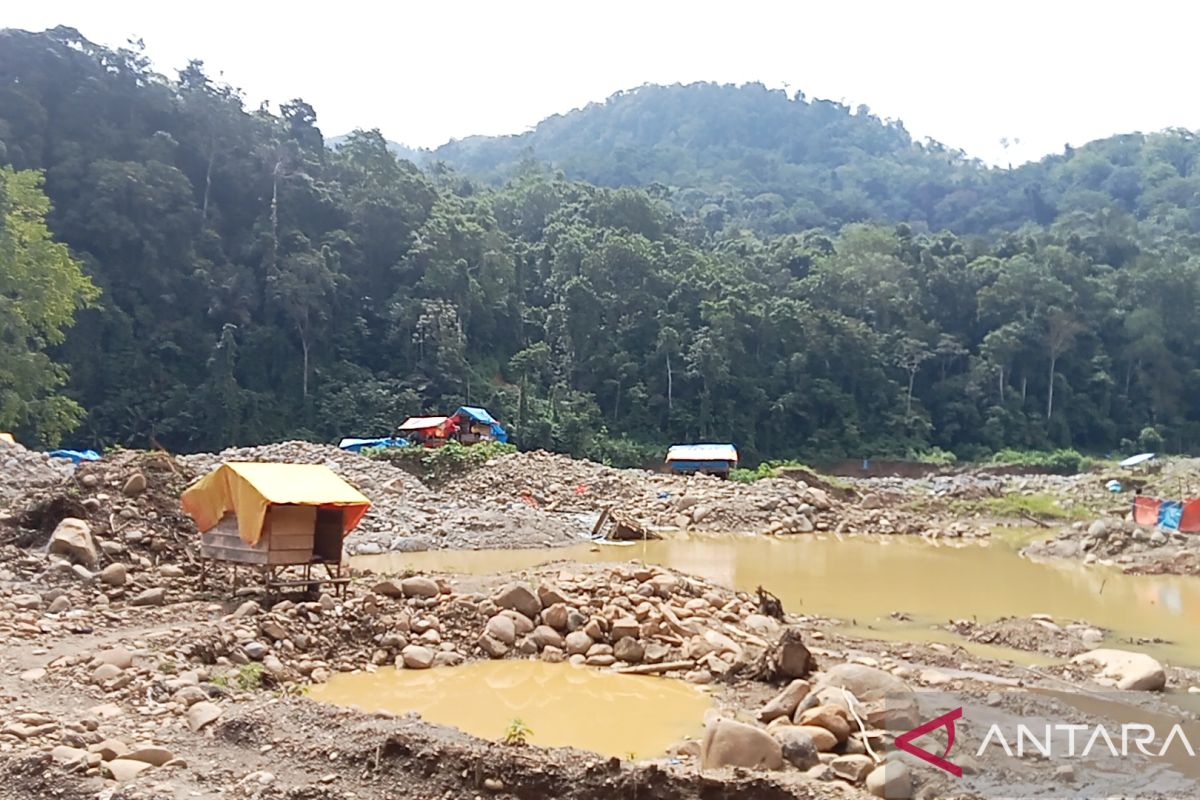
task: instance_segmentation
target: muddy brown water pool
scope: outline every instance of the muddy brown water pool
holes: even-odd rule
[[[680,681],[644,676],[625,675],[562,663],[504,660],[422,670],[398,670],[389,667],[373,672],[335,674],[327,683],[310,688],[309,697],[320,702],[359,707],[365,711],[417,712],[428,722],[453,726],[484,739],[499,740],[518,722],[528,730],[527,741],[540,746],[572,746],[619,758],[659,756],[674,742],[702,732],[703,716],[712,701],[702,690]]]
[[[855,630],[877,638],[965,643],[948,632],[932,627],[952,619],[974,619],[982,623],[1006,616],[1052,615],[1057,622],[1084,621],[1112,631],[1106,643],[1144,651],[1177,665],[1200,666],[1200,579],[1174,576],[1131,576],[1109,568],[1064,562],[1040,562],[1019,556],[1017,549],[1033,533],[1015,529],[982,544],[937,544],[911,537],[865,537],[801,536],[791,537],[705,536],[642,542],[627,546],[585,544],[555,549],[487,551],[434,551],[355,557],[351,565],[385,575],[408,571],[480,574],[511,572],[565,559],[589,564],[638,560],[666,566],[748,592],[761,585],[778,595],[789,612],[825,615],[849,621]],[[1050,658],[1004,650],[1005,656],[1031,663],[1050,663]],[[906,620],[892,619],[892,612],[905,612]]]

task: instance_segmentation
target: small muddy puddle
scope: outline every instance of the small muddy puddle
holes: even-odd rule
[[[1169,576],[1129,576],[1110,569],[1067,563],[1043,563],[1020,557],[1016,550],[1025,533],[1008,531],[988,545],[931,544],[911,537],[865,537],[799,536],[788,538],[727,536],[672,539],[622,546],[585,544],[561,549],[398,553],[352,558],[353,566],[390,575],[408,570],[479,574],[510,572],[561,559],[590,563],[638,560],[668,566],[748,592],[761,584],[779,596],[790,612],[826,615],[846,620],[868,636],[873,630],[882,638],[957,640],[929,627],[957,618],[988,622],[1004,616],[1052,615],[1059,624],[1080,620],[1114,631],[1108,643],[1153,653],[1175,664],[1200,665],[1200,579]],[[1130,641],[1135,637],[1164,640],[1172,644]],[[907,620],[894,620],[889,616],[896,611],[909,615]]]
[[[710,698],[691,685],[670,679],[624,675],[565,664],[507,660],[417,671],[383,668],[374,673],[337,673],[325,684],[312,687],[309,696],[320,702],[359,707],[365,711],[418,712],[426,721],[455,727],[481,738],[501,741],[516,719],[529,729],[528,742],[542,746],[572,746],[619,758],[661,756],[671,744],[687,736],[699,736]]]

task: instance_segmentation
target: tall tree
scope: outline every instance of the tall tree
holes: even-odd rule
[[[45,222],[51,203],[41,189],[42,177],[38,172],[0,167],[0,337],[5,355],[0,360],[0,427],[27,431],[42,442],[56,443],[81,420],[84,411],[77,402],[58,393],[68,377],[65,367],[52,359],[47,349],[62,342],[78,310],[97,298],[99,293],[63,244],[54,240]]]

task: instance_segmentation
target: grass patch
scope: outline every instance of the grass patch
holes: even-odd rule
[[[1083,505],[1077,504],[1067,507],[1062,505],[1057,497],[1042,492],[1029,495],[1019,494],[1009,494],[999,497],[965,501],[953,501],[950,506],[955,512],[999,518],[1026,518],[1031,517],[1042,520],[1057,520],[1068,521],[1088,519],[1094,516],[1094,512]]]

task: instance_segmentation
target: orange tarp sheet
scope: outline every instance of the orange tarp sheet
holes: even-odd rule
[[[1136,496],[1134,500],[1133,515],[1133,519],[1136,524],[1151,526],[1156,525],[1158,521],[1159,509],[1162,501],[1157,498],[1142,496]]]
[[[202,532],[213,528],[226,513],[233,512],[237,516],[240,539],[254,546],[260,538],[267,509],[270,505],[296,505],[339,508],[343,510],[344,533],[348,533],[360,522],[370,505],[368,499],[326,467],[322,465],[236,462],[223,464],[186,490],[181,497],[181,506],[194,520]]]

